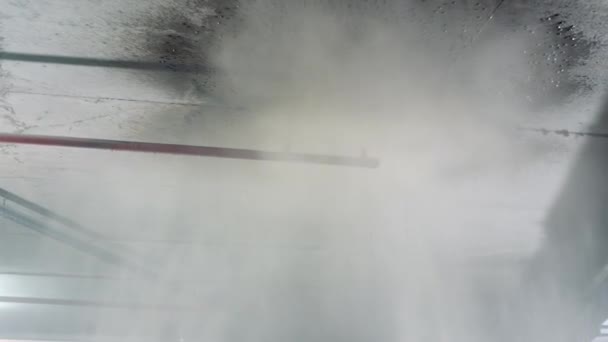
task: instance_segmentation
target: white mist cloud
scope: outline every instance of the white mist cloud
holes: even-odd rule
[[[491,38],[479,39],[482,20],[473,21],[477,10],[460,6],[460,1],[447,4],[392,1],[257,0],[241,4],[239,30],[223,34],[212,54],[218,74],[216,95],[232,106],[248,108],[242,112],[207,111],[193,118],[190,123],[153,132],[166,140],[236,147],[347,155],[367,154],[381,159],[381,167],[372,170],[212,159],[188,160],[179,157],[98,155],[87,167],[99,170],[93,182],[89,175],[71,175],[65,192],[72,217],[121,237],[145,237],[193,242],[169,247],[152,244],[131,244],[131,252],[161,279],[139,281],[129,277],[105,289],[109,299],[121,298],[145,303],[166,302],[199,308],[193,311],[117,314],[103,312],[96,323],[100,333],[121,327],[130,340],[164,331],[191,340],[213,341],[370,340],[399,341],[487,341],[495,337],[494,325],[511,324],[518,312],[507,304],[519,285],[518,270],[480,274],[459,262],[475,255],[528,251],[539,234],[518,226],[529,224],[528,218],[501,217],[488,207],[503,200],[521,168],[531,161],[529,146],[515,141],[515,126],[527,118],[526,94],[521,85],[532,72],[525,52],[544,37],[512,33],[493,21]],[[498,324],[485,316],[500,304]],[[495,3],[484,3],[487,14]],[[83,191],[94,184],[96,192]]]

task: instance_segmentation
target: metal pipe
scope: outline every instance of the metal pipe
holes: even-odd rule
[[[28,277],[55,278],[81,279],[85,279],[113,280],[121,279],[120,277],[101,274],[94,274],[62,273],[49,272],[21,271],[0,271],[0,276],[11,276]]]
[[[106,239],[106,237],[79,224],[66,217],[65,217],[26,199],[4,189],[0,188],[0,197],[10,201],[19,205],[40,215],[53,220],[84,235],[94,239]]]
[[[161,71],[184,72],[201,72],[205,71],[205,67],[194,65],[188,65],[172,63],[151,62],[141,61],[120,60],[96,58],[50,55],[35,54],[12,52],[0,52],[0,60],[7,60],[23,62],[51,64],[75,65],[80,66],[103,67],[125,69],[132,69],[148,71]]]
[[[365,156],[359,157],[282,152],[275,152],[247,149],[227,148],[203,146],[156,143],[100,139],[80,138],[60,136],[29,135],[0,133],[0,143],[40,145],[110,150],[121,151],[142,152],[197,156],[237,159],[274,161],[307,163],[370,168],[375,168],[379,166],[379,160]]]
[[[48,226],[24,214],[20,213],[5,206],[0,206],[0,216],[5,218],[21,226],[37,232],[48,237],[67,245],[79,251],[105,262],[121,267],[125,267],[133,271],[149,276],[151,273],[142,267],[131,262],[122,256],[116,253],[85,240],[59,231]]]
[[[182,306],[170,304],[161,304],[114,302],[105,301],[85,300],[64,299],[48,298],[26,297],[0,296],[0,303],[24,304],[41,305],[67,306],[84,307],[109,308],[135,310],[147,310],[170,311],[197,311],[201,309],[194,306]]]

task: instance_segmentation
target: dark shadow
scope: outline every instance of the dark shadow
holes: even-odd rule
[[[539,251],[535,256],[529,269],[531,294],[536,303],[532,319],[539,319],[552,325],[550,329],[560,336],[571,336],[581,340],[591,340],[597,333],[602,321],[608,318],[608,307],[601,307],[600,303],[604,302],[608,288],[608,279],[600,279],[602,270],[608,262],[608,139],[597,137],[590,138],[577,157],[561,190],[547,216],[545,228],[545,239]],[[596,122],[591,128],[592,132],[603,133],[608,132],[608,95],[600,108]]]

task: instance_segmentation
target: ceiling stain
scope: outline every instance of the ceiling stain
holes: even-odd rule
[[[156,62],[166,67],[167,73],[151,73],[142,75],[143,79],[165,87],[168,91],[185,100],[193,100],[214,89],[213,76],[214,72],[210,62],[210,54],[223,33],[229,32],[234,24],[239,5],[237,0],[188,0],[184,1],[173,1],[153,9],[138,17],[130,18],[129,26],[141,28],[141,34],[132,35],[127,32],[117,40],[123,47],[140,55],[143,59]],[[191,66],[194,70],[188,73],[178,72],[184,66]]]

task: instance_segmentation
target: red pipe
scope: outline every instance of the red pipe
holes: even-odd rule
[[[16,134],[0,133],[0,143],[40,145],[110,150],[184,155],[239,159],[276,161],[310,163],[371,168],[376,168],[380,164],[377,159],[365,157],[355,157],[298,153],[261,151],[257,150],[188,145],[141,142],[101,139],[79,138],[71,137]]]

